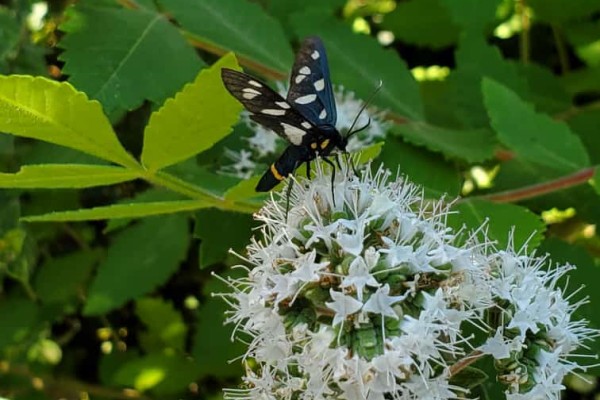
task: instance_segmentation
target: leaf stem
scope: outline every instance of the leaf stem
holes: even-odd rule
[[[223,210],[234,211],[245,213],[253,213],[258,209],[255,205],[248,203],[231,201],[209,192],[202,188],[178,178],[172,175],[162,171],[154,172],[146,171],[141,178],[154,185],[163,187],[192,199],[204,201],[212,206]]]
[[[584,184],[593,177],[596,168],[590,167],[569,175],[553,180],[516,189],[479,196],[474,196],[474,198],[484,199],[496,202],[515,202],[537,197],[560,190]]]

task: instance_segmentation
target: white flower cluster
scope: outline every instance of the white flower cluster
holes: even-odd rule
[[[301,179],[293,186],[288,213],[285,196],[269,201],[255,217],[263,222],[260,239],[253,239],[248,248],[244,278],[227,280],[234,292],[221,294],[233,308],[227,322],[235,324],[237,335],[248,344],[244,387],[225,391],[225,399],[293,400],[297,399],[398,400],[433,400],[469,398],[469,391],[452,380],[470,360],[491,354],[497,361],[500,379],[507,384],[506,399],[556,399],[561,389],[560,382],[565,373],[582,368],[566,358],[597,332],[586,327],[582,322],[571,322],[571,313],[580,304],[568,305],[556,283],[568,266],[549,271],[542,268],[546,260],[494,249],[482,230],[459,244],[458,235],[445,225],[449,205],[441,201],[434,203],[425,201],[420,188],[400,178],[390,181],[390,173],[381,168],[372,174],[367,167],[359,178],[343,165],[332,185],[331,175],[318,166],[314,180]],[[484,342],[465,332],[477,329],[492,337]],[[490,321],[491,314],[497,316],[495,323]]]
[[[226,149],[224,153],[227,163],[219,171],[220,173],[237,177],[243,179],[247,179],[254,174],[263,173],[256,169],[261,161],[272,162],[271,158],[287,144],[286,142],[271,131],[252,121],[246,111],[243,115],[243,121],[253,132],[252,136],[245,138],[248,143],[248,149],[235,150]],[[365,109],[360,116],[354,128],[358,129],[368,124],[367,128],[351,136],[347,148],[350,153],[359,150],[384,138],[389,124],[384,119],[383,113]],[[337,106],[337,128],[343,135],[350,129],[355,118],[359,113],[364,102],[356,97],[354,93],[340,86],[335,89],[334,94]],[[285,96],[286,89],[283,84],[279,84],[281,94]]]

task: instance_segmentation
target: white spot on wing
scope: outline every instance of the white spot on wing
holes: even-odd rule
[[[325,119],[327,116],[327,112],[325,108],[324,108],[319,115],[319,119]]]
[[[261,88],[262,86],[263,85],[258,82],[253,80],[249,80],[248,83],[249,84],[253,86]]]
[[[305,121],[304,120],[301,124],[301,126],[307,129],[310,129],[311,128],[311,124],[309,122]]]
[[[314,50],[311,55],[311,56],[313,60],[317,60],[320,56],[319,52],[316,50]]]
[[[298,74],[295,79],[295,83],[298,84],[302,82],[306,77],[306,75]]]
[[[324,79],[320,79],[314,82],[314,86],[317,91],[321,91],[323,90],[325,86]]]
[[[295,145],[299,145],[302,143],[302,139],[303,137],[306,133],[307,132],[303,130],[283,122],[281,122],[281,126],[283,127],[284,131],[284,133],[291,143]]]
[[[283,109],[289,109],[290,107],[290,106],[287,102],[283,101],[276,101],[275,104]]]
[[[285,115],[286,111],[285,110],[273,109],[264,109],[260,111],[263,114],[276,116],[280,116]]]
[[[295,103],[300,104],[308,104],[312,102],[317,98],[316,94],[308,94],[310,95],[306,95],[296,98],[294,101]]]
[[[242,97],[246,99],[251,100],[261,94],[260,92],[254,89],[250,88],[245,88],[243,89],[242,90]]]
[[[311,69],[307,66],[303,66],[303,67],[299,69],[299,73],[305,75],[309,75],[311,73]]]

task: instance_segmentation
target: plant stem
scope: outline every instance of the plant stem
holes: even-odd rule
[[[484,199],[496,202],[516,202],[540,196],[560,190],[579,185],[584,184],[594,176],[595,168],[586,168],[575,173],[553,180],[513,190],[509,190],[485,195],[471,197],[476,198]]]
[[[520,56],[521,60],[524,64],[528,64],[530,60],[530,20],[527,8],[526,0],[517,0],[516,11],[520,17],[521,21],[521,33],[519,38],[520,52]]]
[[[232,201],[218,196],[190,183],[180,179],[170,174],[161,171],[155,172],[146,171],[141,178],[154,185],[163,187],[192,199],[200,200],[206,202],[208,207],[215,207],[220,209],[245,213],[252,213],[256,211],[258,207],[250,203]]]
[[[563,39],[562,33],[558,27],[553,24],[552,27],[552,31],[555,42],[560,64],[561,70],[561,74],[564,75],[568,73],[570,69],[569,61],[566,47],[565,43]]]

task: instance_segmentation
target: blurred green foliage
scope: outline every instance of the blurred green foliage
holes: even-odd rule
[[[220,174],[227,149],[244,150],[249,144],[241,135],[250,129],[238,119],[242,107],[222,88],[220,67],[244,69],[274,84],[287,78],[299,40],[308,35],[320,35],[327,48],[333,82],[365,100],[381,79],[384,85],[373,104],[387,119],[385,142],[370,149],[368,154],[423,186],[428,197],[463,196],[450,220],[451,226],[475,228],[488,219],[491,236],[503,243],[507,229],[515,228],[516,246],[527,242],[529,251],[547,252],[558,261],[580,264],[569,285],[588,284],[579,294],[592,300],[580,313],[600,327],[594,283],[599,281],[600,241],[595,229],[600,221],[600,180],[594,170],[600,161],[600,3],[596,0],[565,2],[561,0],[313,0],[302,2],[287,0],[0,0],[0,132],[0,258],[0,396],[10,399],[220,399],[220,387],[238,384],[244,345],[230,342],[232,327],[223,325],[227,305],[210,294],[228,289],[210,273],[231,274],[237,260],[228,249],[242,254],[255,226],[251,216],[265,197],[252,191],[257,178],[244,179]],[[474,390],[483,399],[502,399],[491,383],[483,383]],[[595,389],[570,380],[571,399]]]

